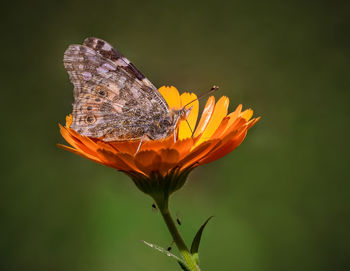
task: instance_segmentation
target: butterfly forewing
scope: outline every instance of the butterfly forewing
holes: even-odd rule
[[[143,91],[152,92],[153,98],[157,100],[157,101],[164,110],[168,111],[168,106],[166,102],[155,86],[136,68],[133,64],[118,51],[105,41],[94,37],[90,37],[85,39],[83,44],[97,52],[105,58],[110,60],[114,62],[118,66],[127,73],[131,75],[131,77],[135,79],[136,83],[140,83],[139,84]]]
[[[73,45],[69,46],[64,55],[64,65],[74,86],[74,99],[72,116],[73,120],[71,128],[86,136],[93,137],[103,137],[105,141],[140,139],[154,123],[154,122],[170,115],[167,104],[162,96],[149,80],[143,76],[132,63],[106,42],[95,38],[87,38],[83,45]]]

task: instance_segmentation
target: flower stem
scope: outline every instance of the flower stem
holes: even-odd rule
[[[178,230],[174,221],[172,218],[168,208],[168,204],[167,203],[162,206],[160,206],[157,204],[161,214],[176,245],[180,252],[188,267],[191,271],[200,271],[200,270],[193,257],[186,245]]]

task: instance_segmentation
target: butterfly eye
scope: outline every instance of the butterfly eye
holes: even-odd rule
[[[96,117],[93,115],[88,115],[85,120],[86,123],[88,124],[92,124],[96,121]]]
[[[166,119],[164,119],[160,122],[160,126],[170,126],[171,123]]]

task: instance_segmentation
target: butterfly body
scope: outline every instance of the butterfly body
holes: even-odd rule
[[[184,109],[176,110],[169,109],[167,103],[154,85],[127,59],[105,41],[95,38],[87,38],[82,45],[70,45],[64,55],[64,65],[74,86],[73,120],[70,127],[82,135],[97,138],[101,138],[105,141],[136,140],[144,138],[155,140],[168,137],[174,132],[180,120],[186,117],[188,110]]]

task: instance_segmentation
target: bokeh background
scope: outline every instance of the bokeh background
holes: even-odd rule
[[[71,112],[72,86],[62,64],[63,53],[69,44],[80,43],[88,36],[96,36],[107,40],[129,58],[157,86],[174,85],[181,91],[205,92],[215,83],[222,89],[215,96],[228,95],[232,111],[240,102],[247,108],[252,107],[263,118],[249,133],[242,145],[227,157],[194,170],[183,189],[172,197],[171,210],[182,219],[181,233],[189,243],[202,222],[211,215],[216,215],[206,228],[200,249],[201,266],[203,270],[277,271],[282,270],[350,270],[349,179],[349,54],[350,50],[349,23],[349,1],[260,1],[256,0],[218,1],[89,1],[85,0],[57,1],[43,1],[9,2],[3,5],[1,49],[1,103],[2,116],[1,141],[0,270],[100,271],[121,270],[180,270],[175,261],[145,246],[139,240],[146,240],[166,247],[172,242],[159,214],[151,211],[152,200],[138,191],[126,176],[57,148],[56,142],[63,143],[56,124],[65,122],[65,115]]]

